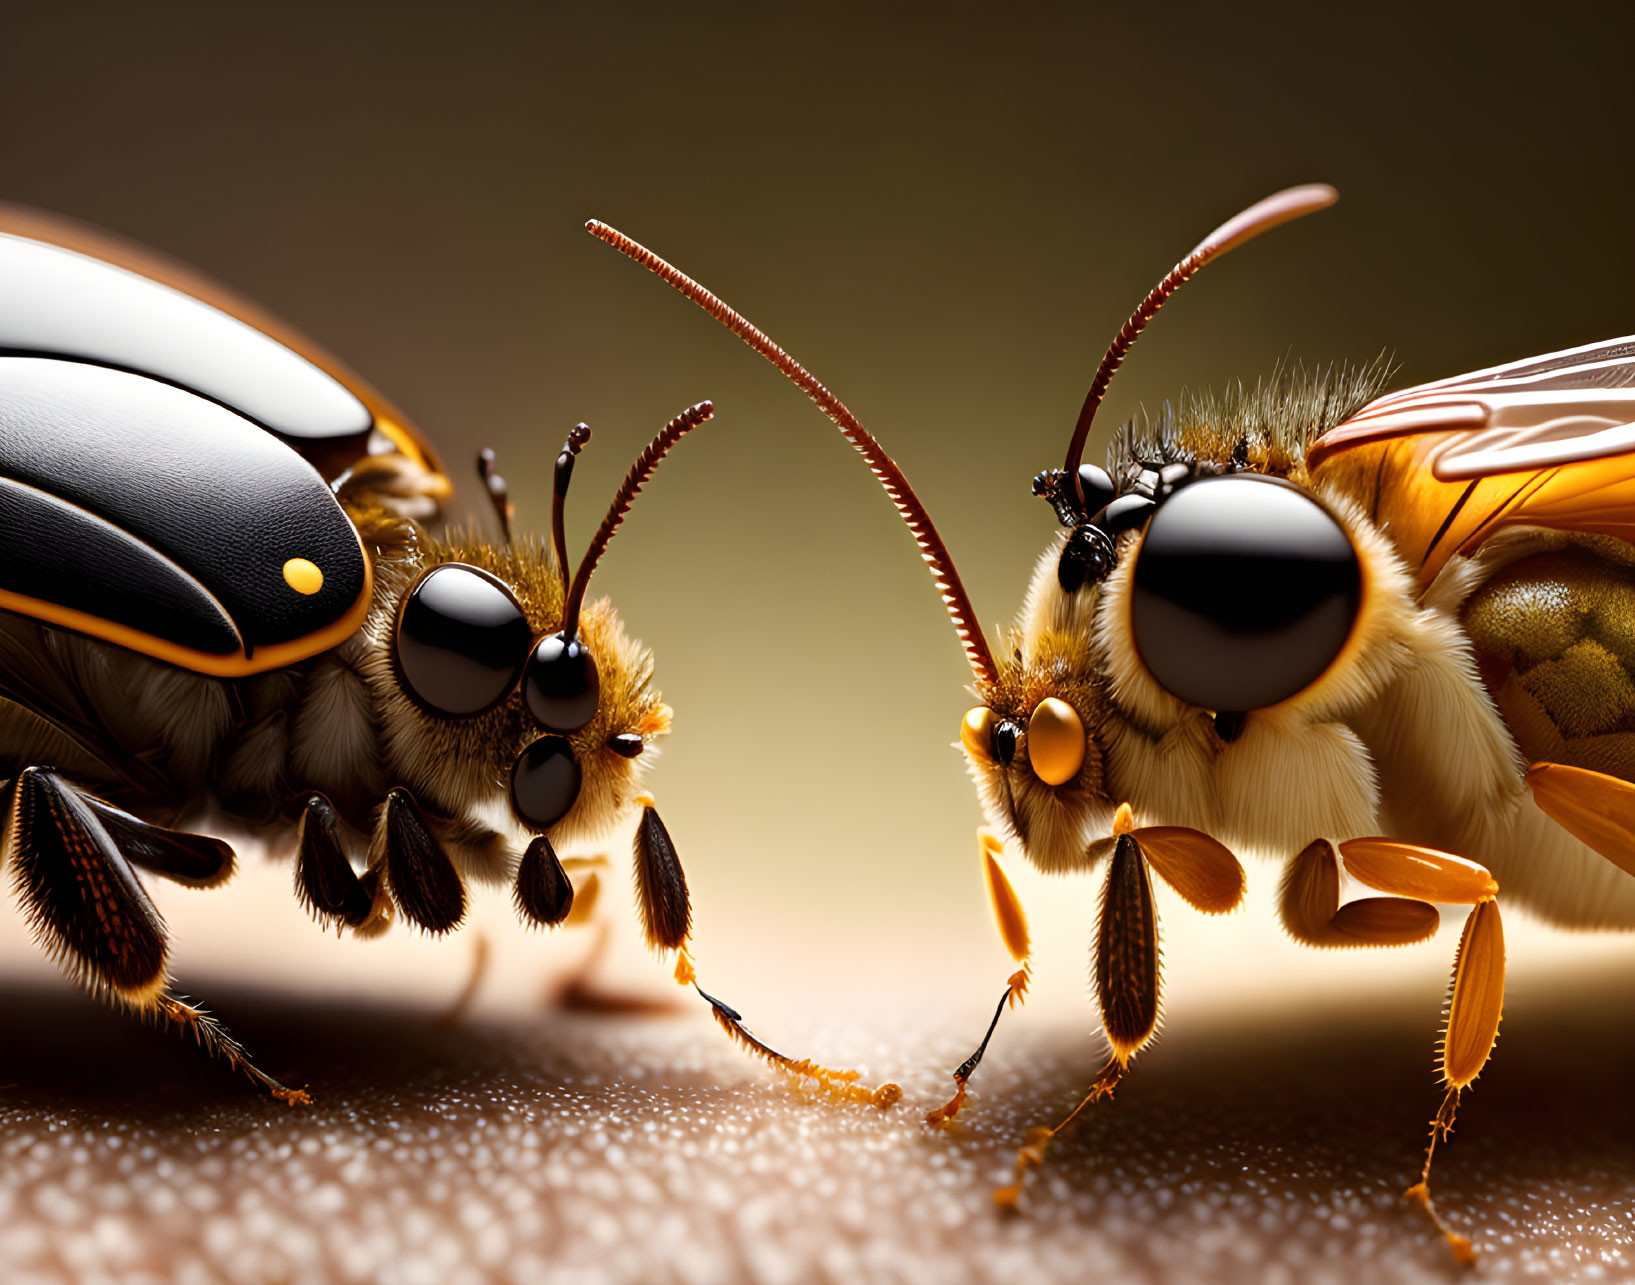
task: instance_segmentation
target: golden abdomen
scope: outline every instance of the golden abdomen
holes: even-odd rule
[[[1618,539],[1580,536],[1562,548],[1530,555],[1501,570],[1468,600],[1463,622],[1473,643],[1483,681],[1527,760],[1561,762],[1635,781],[1635,548]]]

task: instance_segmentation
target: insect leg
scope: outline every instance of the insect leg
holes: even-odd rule
[[[680,985],[691,985],[710,1006],[716,1021],[734,1042],[792,1076],[811,1080],[832,1094],[847,1101],[866,1102],[884,1108],[901,1099],[901,1087],[891,1082],[872,1089],[859,1083],[860,1073],[855,1070],[836,1070],[807,1059],[797,1059],[776,1050],[748,1030],[739,1011],[699,987],[688,946],[691,918],[686,879],[672,840],[651,798],[644,796],[636,800],[642,809],[634,844],[636,886],[646,939],[653,950],[675,949],[677,956],[675,978]]]
[[[609,866],[610,862],[605,853],[589,857],[565,858],[562,865],[570,877],[577,873],[583,876],[574,887],[574,903],[565,922],[571,925],[580,925],[590,920],[598,901],[601,885],[600,870]]]
[[[429,933],[440,934],[455,928],[464,917],[466,906],[463,884],[445,848],[432,831],[422,810],[408,791],[400,787],[392,790],[377,820],[371,844],[369,867],[372,871],[383,869],[394,901],[405,916]]]
[[[1635,874],[1635,785],[1601,772],[1543,761],[1529,768],[1526,779],[1538,807],[1565,829],[1627,873]]]
[[[141,853],[163,863],[174,861],[197,874],[208,861],[212,842],[197,836],[177,836],[174,844],[169,833],[150,826],[85,794],[49,769],[30,767],[17,777],[6,813],[0,859],[12,866],[14,883],[37,941],[73,976],[94,993],[191,1031],[205,1051],[219,1057],[279,1098],[292,1104],[310,1101],[305,1091],[286,1087],[254,1067],[245,1051],[212,1016],[168,993],[167,932],[161,918],[113,834],[135,835]]]
[[[342,843],[339,818],[329,800],[319,792],[306,797],[297,826],[295,883],[297,894],[320,924],[359,928],[385,909],[381,902],[382,885],[380,869],[369,869],[361,878],[354,871]]]
[[[522,916],[533,923],[553,927],[565,922],[574,907],[575,891],[567,873],[547,837],[541,834],[531,842],[518,865],[513,887],[513,901]]]
[[[1286,931],[1299,943],[1320,948],[1407,945],[1429,939],[1440,925],[1437,909],[1421,900],[1397,896],[1363,898],[1340,905],[1340,861],[1333,844],[1321,838],[1308,845],[1287,866],[1280,891],[1279,914]]]
[[[156,1015],[179,1029],[185,1034],[190,1033],[206,1053],[218,1057],[262,1087],[273,1097],[290,1105],[311,1105],[311,1096],[305,1089],[291,1088],[264,1073],[252,1063],[246,1050],[215,1017],[202,1008],[184,1001],[165,991],[153,998],[153,1010]]]
[[[1439,1051],[1445,1096],[1430,1126],[1431,1134],[1420,1179],[1406,1192],[1407,1198],[1420,1205],[1443,1234],[1456,1258],[1467,1265],[1475,1261],[1470,1241],[1450,1230],[1436,1212],[1430,1196],[1429,1176],[1437,1142],[1450,1136],[1460,1095],[1480,1074],[1496,1041],[1502,1010],[1505,963],[1503,928],[1497,902],[1498,884],[1483,866],[1449,854],[1393,840],[1365,838],[1343,842],[1338,848],[1348,874],[1381,891],[1444,903],[1471,905],[1454,964],[1446,1026]]]
[[[657,813],[652,799],[644,796],[637,801],[641,809],[634,845],[637,892],[644,932],[648,945],[655,950],[673,949],[678,952],[677,981],[684,985],[693,981],[686,948],[691,926],[690,900],[684,871],[669,833]]]
[[[1158,1021],[1160,986],[1158,925],[1147,861],[1137,836],[1128,832],[1118,835],[1102,896],[1095,961],[1095,983],[1104,1026],[1113,1054],[1079,1104],[1054,1128],[1037,1128],[1017,1155],[1015,1182],[992,1193],[997,1204],[1015,1207],[1028,1169],[1041,1163],[1048,1143],[1072,1123],[1087,1106],[1112,1096],[1135,1054],[1151,1039]]]
[[[1001,938],[1014,961],[1022,965],[1010,977],[988,1028],[977,1049],[952,1073],[957,1088],[950,1101],[925,1116],[928,1124],[940,1126],[951,1121],[965,1102],[969,1080],[982,1060],[1004,1010],[1024,1002],[1030,978],[1029,956],[1030,940],[1024,909],[997,858],[1004,846],[985,825],[976,831],[991,903]]]
[[[3,854],[37,940],[51,956],[95,994],[110,994],[135,1007],[146,1007],[167,983],[167,930],[129,864],[80,791],[49,769],[30,767],[17,776],[6,818]]]
[[[1460,1094],[1484,1068],[1496,1040],[1501,1017],[1504,988],[1505,954],[1502,922],[1496,900],[1489,899],[1475,905],[1468,916],[1455,960],[1447,1022],[1440,1048],[1440,1062],[1446,1094],[1433,1120],[1420,1179],[1406,1193],[1407,1198],[1420,1205],[1444,1235],[1458,1261],[1473,1264],[1476,1256],[1468,1239],[1451,1231],[1437,1213],[1430,1197],[1429,1176],[1437,1142],[1451,1135]]]
[[[452,1027],[457,1025],[472,1007],[483,981],[489,972],[492,952],[488,936],[479,930],[473,934],[473,951],[471,968],[466,981],[453,1001],[437,1020],[440,1026]]]
[[[1230,913],[1241,904],[1246,888],[1246,876],[1240,863],[1226,846],[1204,832],[1184,827],[1145,827],[1131,832],[1152,869],[1196,911],[1212,915]],[[1119,833],[1126,813],[1121,808],[1119,818],[1115,819],[1115,834]]]
[[[214,837],[172,830],[149,823],[98,798],[82,793],[81,797],[95,813],[122,854],[131,864],[175,882],[199,888],[215,887],[226,881],[234,871],[234,854],[230,845]]]

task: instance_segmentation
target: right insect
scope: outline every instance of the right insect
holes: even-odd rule
[[[1027,920],[998,860],[1009,844],[1045,872],[1107,869],[1094,947],[1094,980],[1111,1054],[1080,1105],[1056,1128],[1037,1130],[1018,1154],[1016,1180],[994,1196],[1013,1205],[1051,1138],[1091,1103],[1110,1096],[1157,1026],[1161,982],[1152,870],[1198,911],[1219,914],[1240,904],[1245,876],[1233,852],[1258,851],[1284,863],[1279,915],[1291,937],[1313,947],[1401,946],[1427,940],[1440,925],[1436,903],[1470,907],[1456,957],[1439,1059],[1444,1089],[1418,1181],[1408,1190],[1466,1263],[1475,1251],[1438,1216],[1428,1190],[1432,1157],[1498,1038],[1506,959],[1497,893],[1564,927],[1635,927],[1635,727],[1635,336],[1593,344],[1383,395],[1384,364],[1312,375],[1289,373],[1222,397],[1184,396],[1154,424],[1121,432],[1106,470],[1081,461],[1098,406],[1135,339],[1168,298],[1207,262],[1272,227],[1332,204],[1334,189],[1314,184],[1278,192],[1220,225],[1158,283],[1119,331],[1097,369],[1061,465],[1032,480],[1062,526],[1038,562],[1017,624],[993,653],[945,547],[906,479],[846,407],[751,323],[668,264],[601,223],[588,229],[684,293],[781,369],[862,452],[917,539],[966,653],[979,703],[964,717],[959,740],[992,830],[979,831],[981,858],[1003,938],[1019,964],[979,1048],[955,1073],[956,1095],[928,1120],[951,1120],[1007,1004],[1020,1000],[1027,982]],[[1342,875],[1380,895],[1341,901]]]

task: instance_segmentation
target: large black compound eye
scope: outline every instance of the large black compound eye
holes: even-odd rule
[[[546,730],[565,733],[581,729],[595,717],[599,702],[599,673],[592,653],[577,639],[568,639],[560,633],[541,638],[529,659],[523,677],[524,700],[533,718]]]
[[[568,740],[559,736],[545,736],[534,741],[518,756],[513,768],[511,783],[511,799],[514,812],[524,824],[538,831],[547,830],[571,810],[580,792],[583,773]]]
[[[1361,571],[1356,551],[1341,524],[1306,491],[1280,479],[1240,474],[1202,479],[1181,487],[1154,511],[1136,555],[1130,608],[1133,637],[1142,662],[1159,683],[1180,699],[1212,711],[1240,712],[1272,706],[1309,686],[1335,661],[1350,635],[1361,601]]]
[[[446,563],[430,569],[406,595],[396,623],[395,644],[399,671],[412,695],[431,711],[454,717],[474,716],[493,707],[512,689],[527,658],[532,631],[518,601],[506,585],[486,571],[461,563]]]

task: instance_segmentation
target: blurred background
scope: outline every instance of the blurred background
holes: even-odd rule
[[[1439,6],[1075,7],[982,15],[869,6],[94,6],[9,4],[0,52],[0,197],[72,214],[152,245],[257,299],[352,363],[418,420],[457,471],[456,516],[486,516],[468,461],[494,446],[526,527],[547,523],[550,461],[575,420],[597,430],[577,473],[570,540],[581,546],[633,454],[671,414],[709,396],[719,415],[670,458],[627,522],[596,581],[658,658],[658,682],[677,720],[650,782],[690,872],[703,977],[776,1034],[780,1004],[846,1005],[876,1022],[930,1004],[977,1031],[1008,971],[977,875],[975,799],[952,748],[969,674],[911,541],[878,487],[836,432],[775,373],[708,320],[581,231],[587,217],[608,220],[681,265],[770,331],[846,399],[901,463],[937,520],[986,622],[1009,621],[1054,522],[1028,481],[1056,461],[1102,347],[1149,286],[1211,226],[1274,188],[1320,179],[1338,186],[1342,202],[1212,266],[1156,323],[1114,384],[1090,459],[1123,418],[1180,390],[1257,378],[1285,358],[1317,363],[1393,354],[1407,383],[1635,330],[1635,169],[1630,163],[1627,45],[1598,14],[1561,5],[1529,24],[1443,14]],[[249,859],[243,877],[219,895],[158,889],[180,941],[176,967],[193,992],[220,978],[444,1001],[464,983],[471,941],[336,942],[311,926],[288,893],[287,867]],[[1430,1038],[1454,939],[1400,953],[1318,956],[1293,948],[1264,911],[1277,871],[1257,865],[1248,913],[1204,923],[1165,896],[1169,1015],[1227,1004],[1327,1007],[1337,989],[1384,998],[1409,987]],[[1043,1013],[1093,1029],[1082,999],[1095,889],[1083,881],[1051,885],[1015,868],[1041,937]],[[590,949],[591,934],[525,935],[501,891],[481,895],[475,919],[497,950],[484,999],[528,1006]],[[1548,988],[1558,970],[1628,967],[1631,943],[1528,929],[1512,916],[1513,989]],[[632,988],[664,983],[628,932],[627,836],[612,836],[616,972]],[[45,975],[8,900],[0,941],[6,967]]]

